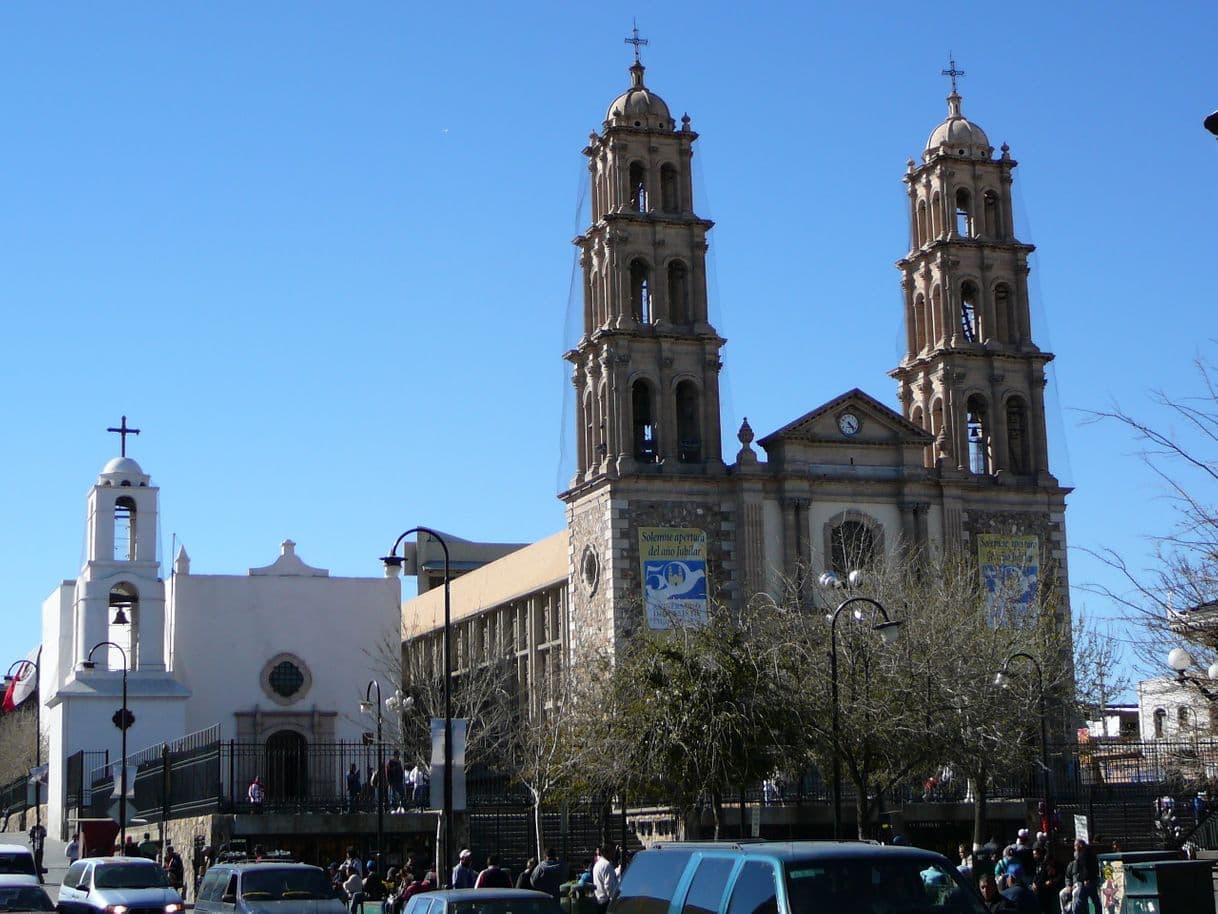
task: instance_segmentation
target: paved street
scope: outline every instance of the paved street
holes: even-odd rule
[[[46,841],[43,864],[48,871],[44,877],[46,889],[53,901],[57,901],[58,889],[67,868],[67,863],[64,854],[67,843],[48,837]],[[10,831],[0,833],[0,843],[11,844],[16,844],[29,847],[28,832]]]

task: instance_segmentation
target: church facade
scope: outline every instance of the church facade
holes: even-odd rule
[[[561,497],[566,506],[566,534],[533,545],[541,573],[534,589],[522,584],[518,559],[503,586],[497,586],[497,562],[471,572],[452,588],[458,659],[515,652],[529,691],[552,656],[528,664],[532,631],[550,632],[536,643],[553,653],[549,615],[559,612],[564,650],[617,648],[642,626],[663,627],[677,618],[696,618],[714,599],[740,606],[760,592],[778,597],[793,584],[830,570],[842,575],[874,558],[912,548],[954,548],[976,554],[986,574],[1017,567],[1030,581],[1060,593],[1059,612],[1068,615],[1065,510],[1067,493],[1049,467],[1044,400],[1045,366],[1054,356],[1035,345],[1026,283],[1032,246],[1017,239],[1010,192],[1016,163],[1005,145],[996,153],[982,128],[964,117],[954,78],[945,120],[933,128],[920,161],[905,165],[911,246],[898,261],[904,300],[905,354],[889,374],[896,385],[895,409],[854,387],[757,439],[746,418],[737,435],[740,449],[728,460],[722,452],[719,386],[725,343],[708,319],[706,257],[710,221],[698,215],[690,166],[698,134],[645,84],[645,69],[636,56],[627,90],[609,105],[602,127],[584,147],[590,184],[591,222],[577,240],[583,283],[583,334],[564,358],[570,363],[576,403],[576,472]],[[404,644],[438,654],[437,596],[431,592],[407,603],[402,619]],[[559,539],[566,554],[565,581],[550,580]]]
[[[73,810],[68,809],[67,759],[78,752],[107,753],[111,766],[119,765],[121,733],[112,719],[125,701],[134,718],[127,731],[128,755],[214,727],[216,738],[303,757],[310,744],[360,740],[371,723],[359,710],[367,681],[377,677],[390,695],[401,678],[396,649],[400,582],[382,577],[339,578],[303,562],[288,539],[274,562],[239,575],[194,574],[185,548],[178,549],[169,578],[163,579],[157,544],[159,491],[137,462],[124,454],[107,462],[88,494],[84,561],[76,579],[63,581],[43,603],[40,698],[49,747],[48,822],[68,831]],[[342,774],[315,765],[307,777],[335,780]],[[225,793],[243,797],[246,783],[225,784]],[[319,785],[277,785],[303,791]],[[369,649],[384,644],[384,658]],[[96,772],[85,771],[86,789]]]

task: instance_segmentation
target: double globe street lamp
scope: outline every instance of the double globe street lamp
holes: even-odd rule
[[[845,610],[852,609],[852,616],[857,621],[862,621],[864,609],[871,609],[879,613],[881,620],[872,626],[872,630],[880,634],[883,643],[892,645],[897,639],[903,621],[891,619],[885,607],[875,599],[863,596],[846,597],[836,608],[830,618],[831,639],[830,644],[830,671],[832,706],[832,791],[833,835],[835,839],[841,837],[841,792],[840,707],[838,672],[837,625],[838,619]],[[861,571],[856,570],[850,572],[845,583],[834,572],[824,572],[818,580],[823,587],[838,589],[848,586],[857,587],[861,585],[864,577]]]

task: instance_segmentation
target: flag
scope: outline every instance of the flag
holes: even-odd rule
[[[37,687],[37,663],[39,658],[40,646],[36,646],[26,658],[27,662],[19,665],[11,681],[6,689],[0,706],[5,714],[11,713],[34,693]]]

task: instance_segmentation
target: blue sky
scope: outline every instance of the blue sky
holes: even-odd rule
[[[472,539],[530,541],[561,528],[565,364],[560,360],[585,171],[580,149],[628,78],[631,15],[646,38],[647,82],[697,129],[698,212],[718,222],[711,238],[714,316],[727,343],[723,381],[725,453],[746,414],[759,437],[855,385],[895,407],[894,367],[904,340],[896,260],[908,249],[903,170],[944,116],[949,52],[963,70],[964,112],[1016,157],[1017,235],[1037,245],[1032,280],[1036,341],[1056,353],[1050,415],[1054,469],[1070,485],[1069,534],[1072,547],[1116,547],[1141,564],[1147,534],[1165,529],[1171,516],[1121,428],[1081,424],[1081,411],[1117,403],[1154,419],[1148,389],[1196,393],[1192,357],[1213,351],[1218,145],[1199,123],[1218,103],[1212,46],[1218,9],[1208,3],[1010,5],[642,3],[635,8],[577,3],[12,3],[0,7],[0,97],[7,137],[0,147],[0,296],[7,342],[0,419],[12,465],[9,521],[0,527],[6,595],[0,611],[12,660],[36,641],[40,602],[58,582],[79,572],[86,491],[119,442],[103,430],[125,414],[143,431],[130,450],[161,489],[161,548],[185,542],[197,573],[235,573],[270,562],[288,536],[306,561],[345,575],[379,574],[378,558],[402,529],[422,523]],[[1070,569],[1075,585],[1107,579],[1105,570],[1075,548]],[[1107,612],[1100,598],[1077,593],[1074,607]]]

